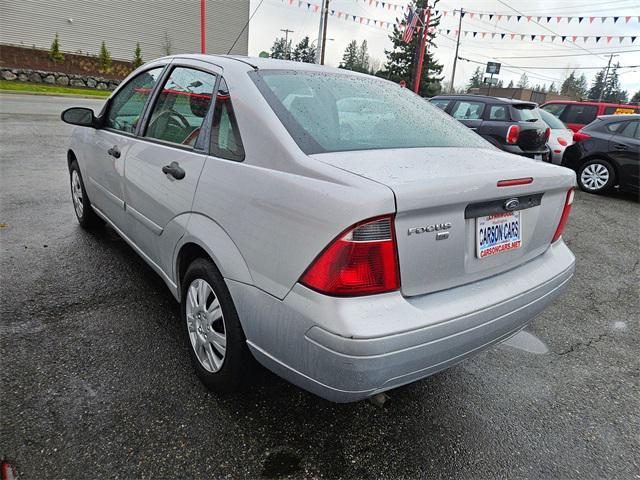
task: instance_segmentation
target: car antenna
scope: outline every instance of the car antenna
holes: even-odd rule
[[[240,37],[244,32],[248,26],[253,17],[256,13],[262,4],[264,0],[260,0],[259,4],[258,4],[249,18],[237,36],[227,53],[228,56],[232,50],[235,46]]]

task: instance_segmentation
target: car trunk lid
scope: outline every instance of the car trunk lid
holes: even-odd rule
[[[318,154],[312,156],[324,162],[388,186],[394,192],[396,203],[395,227],[398,246],[402,293],[407,297],[445,289],[491,276],[515,267],[541,254],[548,248],[561,216],[567,191],[573,186],[575,175],[570,170],[505,153],[490,147],[486,149],[458,148],[422,148],[358,151]],[[521,247],[481,258],[477,254],[477,218],[498,211],[509,199],[517,198],[526,208],[520,209]],[[499,180],[530,178],[530,183],[505,187],[498,187]],[[449,233],[438,241],[438,233]]]

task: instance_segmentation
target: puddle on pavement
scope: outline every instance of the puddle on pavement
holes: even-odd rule
[[[270,479],[274,479],[292,475],[300,471],[300,458],[292,452],[284,450],[268,454],[263,466],[262,477]]]
[[[623,331],[627,330],[627,326],[626,322],[622,321],[616,321],[611,324],[611,328],[614,330],[619,331]]]
[[[503,343],[505,345],[534,354],[546,354],[549,350],[545,343],[537,337],[531,333],[526,331],[521,331]]]

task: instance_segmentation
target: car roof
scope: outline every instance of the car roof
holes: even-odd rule
[[[636,104],[613,103],[609,102],[589,101],[564,100],[563,100],[549,100],[543,104],[543,106],[549,104],[572,104],[597,105],[611,106],[624,107],[629,107],[636,108],[640,107],[640,105]]]
[[[268,58],[253,57],[237,55],[211,54],[178,54],[164,57],[162,59],[179,59],[177,58],[198,60],[217,65],[225,69],[254,70],[268,69],[289,70],[308,71],[329,72],[354,75],[359,76],[364,74],[343,69],[340,69],[323,65],[313,64],[293,61]]]
[[[514,99],[508,98],[485,95],[465,94],[459,95],[438,95],[431,98],[430,100],[439,99],[450,99],[457,100],[468,99],[489,100],[495,103],[515,104],[538,105],[532,101],[526,101],[518,99]]]
[[[640,114],[612,114],[608,115],[601,115],[596,118],[605,121],[617,121],[636,120],[640,120]]]

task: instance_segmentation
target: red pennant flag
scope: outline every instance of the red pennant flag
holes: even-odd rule
[[[511,33],[510,35],[512,40],[513,40],[516,34],[515,33]]]
[[[313,7],[313,11],[316,12],[318,12],[319,8],[319,6],[318,5],[314,5]]]
[[[497,15],[497,21],[500,21],[502,17],[502,15]]]
[[[369,0],[369,5],[371,6],[373,2],[373,0]]]
[[[532,17],[530,16],[528,16],[526,17],[528,22],[530,22]]]
[[[446,17],[448,12],[446,11],[444,11],[443,14],[444,17]]]
[[[469,12],[470,18],[473,18],[474,16],[474,12]]]
[[[590,24],[594,21],[595,17],[589,17],[589,22]]]
[[[557,19],[557,23],[561,23],[560,22],[562,18],[563,17],[557,16],[556,19]]]
[[[612,38],[612,36],[607,36],[607,43],[611,43],[610,42]]]
[[[577,38],[577,36],[572,36],[572,41],[575,42],[576,42]]]
[[[628,23],[631,17],[632,16],[625,16],[625,23]]]
[[[545,35],[540,35],[540,38],[542,42],[544,41],[545,37]]]
[[[293,1],[294,0],[289,0],[289,5],[292,5]]]
[[[483,38],[484,38],[487,32],[481,32],[482,39]]]

